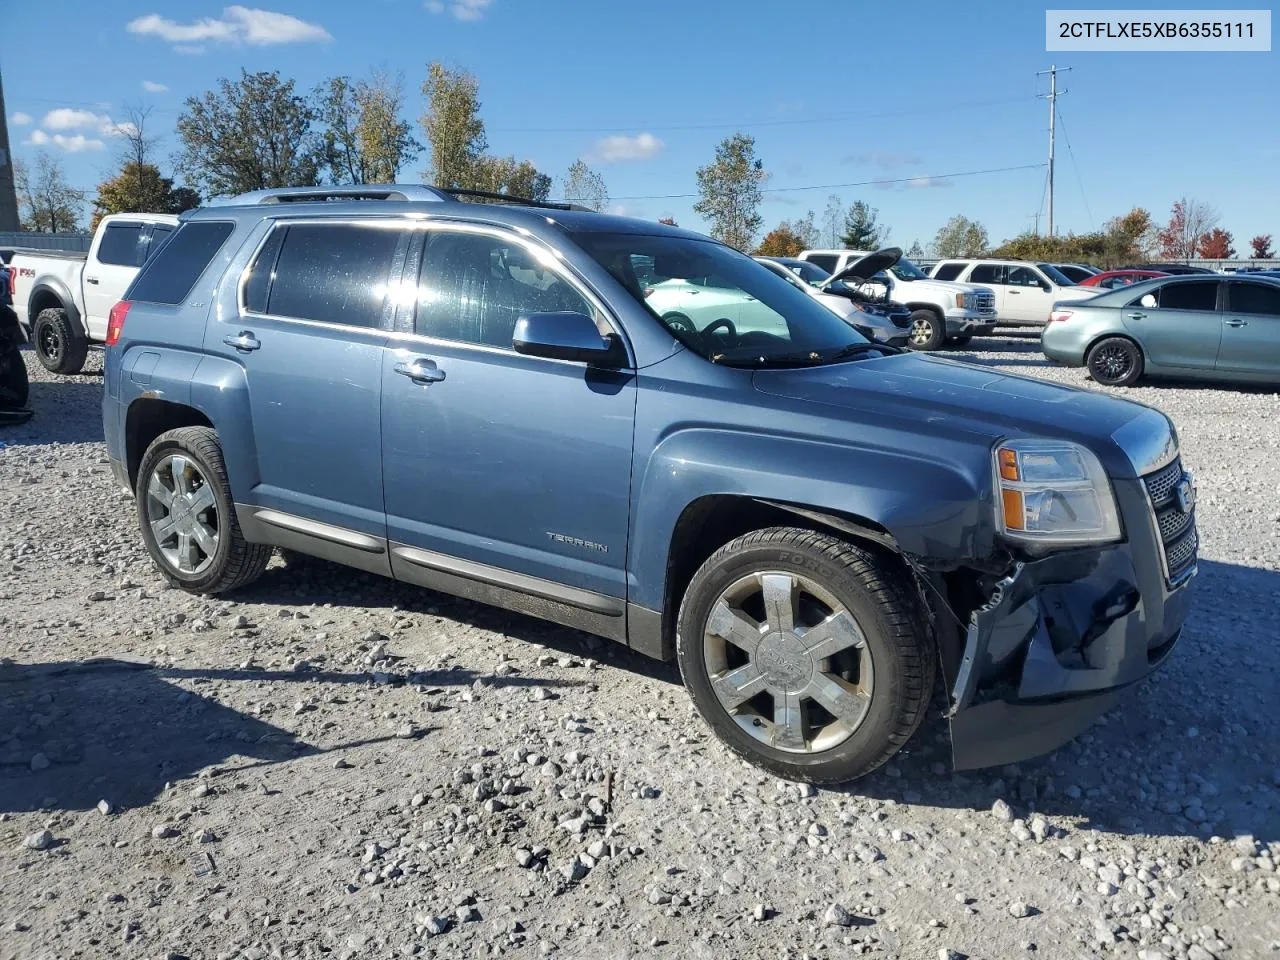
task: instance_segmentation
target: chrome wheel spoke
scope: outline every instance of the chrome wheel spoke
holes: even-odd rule
[[[199,562],[198,554],[191,533],[186,530],[179,530],[177,534],[177,558],[179,570],[183,572],[193,572]]]
[[[218,534],[213,528],[202,521],[195,519],[191,531],[191,535],[201,552],[207,557],[213,556],[218,545]]]
[[[173,499],[173,491],[167,488],[156,473],[152,473],[149,479],[147,489],[147,493],[151,498],[168,507]]]
[[[150,520],[152,532],[157,544],[163,546],[177,531],[177,523],[170,514],[160,518]]]
[[[870,697],[861,691],[848,688],[835,678],[827,674],[819,673],[813,678],[807,691],[810,696],[837,719],[856,724],[869,706]]]
[[[214,506],[215,500],[212,487],[206,482],[190,496],[188,501],[194,514],[198,514]]]
[[[731,608],[722,598],[714,607],[708,619],[707,632],[729,642],[751,656],[755,654],[762,635],[760,626],[750,620],[742,613]]]
[[[753,663],[749,663],[712,679],[713,688],[717,696],[726,709],[733,711],[744,703],[765,690],[765,680],[758,667]]]
[[[785,692],[774,694],[774,714],[771,740],[773,745],[786,750],[798,751],[805,749],[805,741],[800,696],[794,693]]]
[[[190,485],[187,477],[188,461],[182,456],[173,456],[170,461],[170,470],[174,494],[185,496],[190,493]]]
[[[788,574],[772,573],[760,577],[768,628],[770,632],[787,634],[794,632],[796,589],[796,579]]]
[[[851,615],[842,610],[834,613],[802,635],[803,641],[811,657],[815,659],[824,659],[851,647],[864,647],[866,642],[865,637]]]

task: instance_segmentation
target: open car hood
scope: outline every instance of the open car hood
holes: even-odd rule
[[[850,264],[843,270],[828,279],[824,286],[843,280],[865,281],[896,264],[903,257],[903,251],[897,247],[889,247],[864,256]]]

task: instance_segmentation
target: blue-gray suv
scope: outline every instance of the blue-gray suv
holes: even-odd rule
[[[906,743],[923,720],[940,677],[958,768],[1007,763],[1052,749],[1072,737],[1169,655],[1184,623],[1196,561],[1195,488],[1181,465],[1175,431],[1163,413],[1125,401],[870,343],[811,298],[745,255],[688,231],[551,204],[477,198],[421,185],[267,191],[188,214],[110,314],[103,419],[114,476],[136,498],[141,538],[172,584],[200,594],[232,591],[258,578],[278,547],[573,626],[658,658],[676,658],[695,705],[729,748],[784,778],[847,781],[878,767]]]

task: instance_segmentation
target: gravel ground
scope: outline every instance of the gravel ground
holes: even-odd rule
[[[1280,957],[1280,644],[1280,426],[1280,395],[1182,384],[1123,392],[1169,412],[1180,428],[1185,460],[1198,476],[1203,556],[1193,617],[1171,662],[1084,736],[1046,759],[965,775],[948,774],[946,727],[934,716],[892,764],[846,791],[782,783],[734,760],[697,720],[672,668],[571,631],[317,562],[272,566],[260,582],[229,600],[195,599],[163,586],[140,544],[131,504],[111,483],[100,429],[100,374],[52,380],[31,359],[33,421],[0,431],[0,952],[0,956],[165,958],[575,956],[602,957],[1207,958]],[[998,369],[1084,385],[1082,372],[1049,367],[1028,340],[990,339],[961,355]]]

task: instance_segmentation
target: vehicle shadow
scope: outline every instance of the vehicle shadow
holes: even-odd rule
[[[1192,613],[1177,648],[1160,670],[1125,694],[1118,706],[1080,736],[1049,755],[1008,767],[958,773],[940,772],[939,763],[950,765],[950,743],[941,696],[909,746],[876,774],[834,791],[910,804],[972,810],[984,816],[996,799],[1003,799],[1028,821],[1033,811],[1074,821],[1074,828],[1152,836],[1194,836],[1251,834],[1263,842],[1280,842],[1280,717],[1275,710],[1274,678],[1280,674],[1280,613],[1270,599],[1280,594],[1280,572],[1201,560]]]
[[[27,407],[33,411],[33,417],[23,424],[0,429],[0,438],[6,445],[21,446],[56,443],[83,443],[102,442],[104,438],[101,410],[103,387],[101,381],[93,382],[71,379],[53,381],[41,380],[31,382]]]
[[[79,662],[24,664],[0,661],[0,814],[48,809],[89,810],[104,798],[118,808],[146,806],[160,796],[167,782],[183,780],[209,768],[247,757],[253,766],[279,763],[305,756],[344,752],[392,737],[366,739],[323,749],[299,740],[293,733],[175,684],[179,680],[336,685],[368,685],[374,677],[364,672],[276,671],[154,667],[145,663],[106,658]],[[415,673],[413,680],[426,686],[469,686],[482,677],[470,669],[456,669]],[[552,680],[515,676],[483,678],[492,686],[568,686]]]

